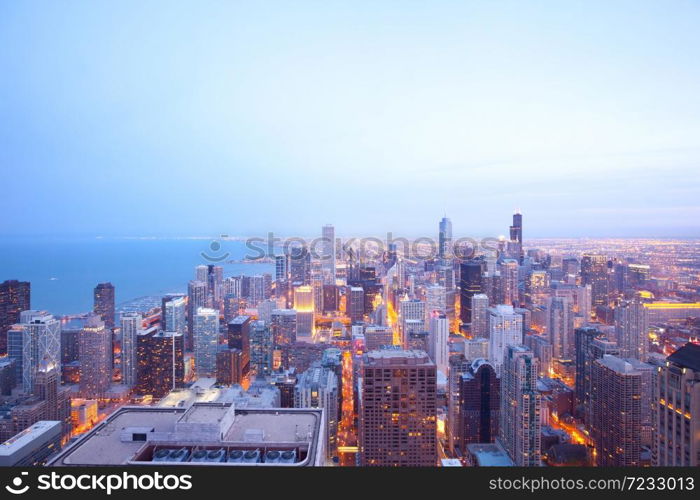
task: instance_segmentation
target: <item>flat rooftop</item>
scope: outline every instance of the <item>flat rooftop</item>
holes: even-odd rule
[[[125,465],[131,462],[140,451],[151,443],[157,443],[158,447],[198,446],[231,448],[257,446],[270,448],[277,444],[289,444],[308,448],[308,465],[320,465],[325,459],[325,432],[323,409],[274,408],[270,409],[236,409],[233,421],[224,432],[223,440],[212,441],[211,434],[183,433],[178,431],[176,423],[198,424],[212,424],[220,422],[230,409],[230,405],[218,403],[198,403],[188,409],[138,406],[121,408],[89,432],[67,447],[48,464],[52,466],[105,465]],[[139,440],[130,439],[131,434],[142,434]],[[237,465],[224,463],[221,465]]]

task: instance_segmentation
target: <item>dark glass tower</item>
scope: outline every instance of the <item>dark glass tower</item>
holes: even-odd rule
[[[30,283],[13,280],[8,280],[0,284],[0,354],[7,354],[7,333],[12,325],[19,322],[20,312],[26,310],[30,310]]]
[[[470,323],[472,318],[471,304],[471,300],[474,295],[481,293],[483,289],[482,284],[483,262],[475,260],[460,263],[460,318],[463,323]]]
[[[112,329],[115,325],[115,288],[111,283],[108,282],[104,283],[99,283],[94,290],[94,313],[100,316],[107,329]]]

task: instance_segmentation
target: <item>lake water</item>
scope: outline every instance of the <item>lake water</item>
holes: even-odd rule
[[[99,282],[111,281],[115,286],[117,304],[143,296],[160,295],[170,292],[185,292],[188,280],[194,279],[194,266],[212,263],[203,257],[202,253],[216,257],[229,253],[228,259],[242,259],[248,252],[243,241],[221,241],[217,252],[210,249],[211,239],[138,239],[92,238],[2,238],[0,242],[0,281],[15,279],[31,282],[31,304],[33,309],[44,309],[56,315],[75,314],[91,310],[93,301],[93,288]],[[266,272],[274,274],[274,264],[216,263],[223,266],[225,276],[262,274]]]

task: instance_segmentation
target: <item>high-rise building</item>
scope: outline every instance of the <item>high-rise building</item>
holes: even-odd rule
[[[465,452],[468,444],[477,443],[493,443],[498,436],[500,417],[500,402],[501,382],[493,366],[484,359],[477,359],[471,363],[468,370],[462,374],[459,380],[459,394],[457,440],[460,451]]]
[[[105,328],[111,330],[115,325],[115,287],[109,282],[104,283],[99,283],[94,290],[94,306],[93,310],[95,314],[99,315],[102,320],[105,324]]]
[[[314,289],[309,285],[298,286],[294,290],[294,308],[296,311],[296,338],[309,340],[313,337],[314,329],[315,305],[314,296]]]
[[[499,432],[499,441],[517,466],[541,466],[541,396],[537,389],[537,361],[533,353],[524,346],[508,345],[505,350],[503,373],[501,380],[501,398]]]
[[[399,320],[401,339],[401,343],[405,348],[408,344],[411,333],[420,333],[426,331],[426,303],[417,299],[412,299],[406,298],[400,301],[399,306]]]
[[[479,338],[486,337],[489,333],[489,316],[488,312],[489,304],[489,297],[485,294],[475,294],[471,300],[472,317],[471,326],[471,333],[474,338]]]
[[[192,351],[193,347],[194,321],[197,309],[201,307],[207,307],[208,302],[207,295],[207,284],[206,280],[202,281],[198,280],[196,281],[189,281],[188,286],[187,315],[188,328],[185,340],[185,348]],[[204,267],[206,273],[206,266],[197,266],[197,275],[200,276],[200,268]]]
[[[652,462],[654,466],[690,466],[697,467],[700,463],[700,344],[688,343],[667,357],[665,365],[657,368],[654,385],[653,424],[655,431],[653,435]]]
[[[240,349],[230,348],[223,346],[219,346],[216,360],[217,364],[216,369],[216,378],[217,384],[226,385],[240,384],[243,379],[243,363],[242,352]]]
[[[293,284],[310,284],[311,278],[311,254],[305,246],[301,247],[294,247],[290,249],[289,256],[290,277]]]
[[[362,370],[359,439],[360,464],[364,466],[435,466],[437,462],[436,389],[436,367],[425,352],[389,349],[371,352],[365,355]]]
[[[219,312],[215,309],[201,307],[197,309],[194,324],[194,339],[195,368],[198,377],[215,377],[216,373],[216,362],[218,349],[219,331]]]
[[[593,306],[603,306],[608,304],[608,272],[607,259],[604,255],[596,254],[583,254],[581,262],[581,276],[583,285],[591,285],[592,300]]]
[[[128,387],[133,388],[137,382],[137,342],[138,336],[143,329],[143,319],[141,314],[136,312],[126,313],[121,315],[121,332],[122,336],[121,353],[121,361],[122,383]]]
[[[524,257],[523,246],[522,221],[522,214],[518,211],[516,211],[513,216],[513,222],[509,229],[511,242],[516,243],[517,253],[518,254],[513,257],[517,258],[520,263],[522,263]]]
[[[34,387],[34,381],[39,364],[45,361],[60,368],[61,356],[61,322],[45,311],[28,310],[20,312],[19,323],[12,326],[8,334],[8,357],[14,360],[15,366],[16,379],[26,393],[31,393]]]
[[[598,466],[640,466],[641,436],[642,389],[642,373],[628,360],[616,356],[606,355],[604,357],[593,362],[591,372],[591,419],[589,423],[590,433],[595,445]]]
[[[229,348],[235,348],[241,350],[242,354],[243,370],[244,375],[248,373],[250,366],[250,324],[252,321],[250,316],[241,315],[238,316],[228,323],[227,332],[227,342]]]
[[[322,290],[322,311],[324,314],[330,312],[335,312],[339,310],[339,304],[340,300],[339,293],[339,288],[335,285],[323,285]]]
[[[161,326],[164,331],[173,331],[184,334],[187,332],[187,323],[186,319],[187,301],[186,297],[182,295],[168,295],[162,298],[161,322]]]
[[[575,356],[574,321],[573,307],[570,301],[563,297],[550,297],[547,303],[547,311],[545,333],[548,340],[552,347],[554,359],[571,359]]]
[[[336,270],[336,259],[335,236],[334,226],[330,225],[323,225],[322,230],[321,262],[323,277],[323,284],[335,284]]]
[[[20,311],[30,310],[30,291],[31,287],[29,282],[23,282],[15,280],[7,280],[0,284],[0,355],[6,354],[8,344],[7,333],[12,325],[19,322],[20,316]]]
[[[182,386],[184,378],[184,340],[183,335],[175,332],[164,332],[156,327],[141,331],[137,339],[137,380],[136,393],[140,395],[151,395],[155,398],[162,398],[175,388]]]
[[[393,332],[392,328],[388,326],[373,325],[369,325],[364,328],[364,335],[365,351],[371,351],[381,349],[393,345]]]
[[[294,408],[325,408],[327,447],[328,456],[334,456],[337,450],[337,439],[339,407],[339,386],[338,379],[334,371],[319,364],[315,364],[300,375],[294,390]]]
[[[629,357],[645,361],[648,355],[649,348],[648,329],[648,311],[640,300],[637,298],[631,301],[622,301],[615,310],[615,330],[618,344],[622,357]]]
[[[80,392],[83,397],[96,399],[102,397],[108,392],[112,382],[112,333],[98,314],[91,314],[87,319],[79,335],[80,383]]]
[[[365,298],[364,289],[361,287],[350,287],[348,290],[348,295],[346,301],[347,315],[350,319],[352,323],[361,322],[364,317],[364,306]]]
[[[520,302],[519,294],[518,261],[513,259],[505,259],[499,264],[500,280],[500,287],[501,289],[499,294],[504,304],[518,306]]]
[[[272,370],[272,363],[274,344],[271,329],[262,321],[255,321],[250,324],[250,367],[255,371],[258,376],[267,376],[271,374]]]
[[[511,305],[499,305],[488,309],[489,319],[489,359],[500,376],[504,360],[506,349],[510,346],[522,344],[522,315],[518,314]]]
[[[428,341],[429,355],[436,365],[438,371],[447,376],[449,360],[449,321],[446,315],[439,311],[433,311],[430,317],[429,326],[429,337]]]
[[[452,244],[452,223],[450,219],[444,216],[439,223],[438,254],[439,259],[443,260],[451,258],[453,253],[451,248]]]
[[[471,323],[472,319],[471,302],[472,297],[483,292],[482,283],[483,263],[480,261],[472,260],[460,263],[460,318],[463,323]]]

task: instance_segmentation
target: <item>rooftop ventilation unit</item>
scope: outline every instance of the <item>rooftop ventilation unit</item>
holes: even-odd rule
[[[255,449],[257,450],[251,450],[247,451],[244,453],[242,462],[245,463],[259,463],[261,460],[261,455],[260,450]]]
[[[153,458],[153,462],[165,462],[170,461],[169,456],[170,458],[170,455],[173,450],[169,449],[158,449],[154,454]]]
[[[228,457],[227,462],[232,463],[242,463],[243,461],[244,453],[246,453],[242,450],[234,450],[230,452]]]
[[[169,456],[169,461],[174,462],[186,462],[189,457],[189,451],[185,448],[180,449],[172,451]]]
[[[267,451],[265,455],[265,463],[280,463],[281,455],[280,451],[272,450],[271,451]]]
[[[198,450],[193,453],[190,461],[193,462],[203,462],[207,461],[207,454],[208,454],[207,450]]]
[[[208,462],[223,462],[226,458],[226,453],[223,448],[216,450],[211,450],[207,453],[206,460]]]
[[[280,463],[288,464],[297,462],[296,461],[296,450],[289,450],[281,452],[281,456],[280,459]]]

